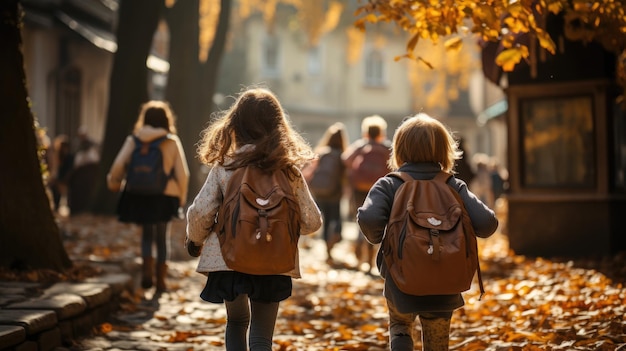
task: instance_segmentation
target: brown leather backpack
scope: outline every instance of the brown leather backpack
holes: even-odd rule
[[[444,295],[460,293],[469,289],[475,273],[478,272],[481,295],[484,291],[479,266],[476,236],[469,217],[460,196],[447,182],[451,175],[441,171],[433,180],[417,180],[403,172],[393,172],[388,175],[405,181],[396,192],[382,245],[387,270],[394,282],[401,291],[407,294],[420,296],[425,295]]]
[[[221,250],[224,260],[228,267],[236,271],[250,274],[263,275],[281,274],[294,270],[300,230],[300,209],[289,180],[288,170],[278,170],[270,174],[255,166],[246,166],[235,170],[228,182],[222,205],[218,212],[216,230],[221,246]]]

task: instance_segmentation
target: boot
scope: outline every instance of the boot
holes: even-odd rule
[[[422,335],[423,351],[448,351],[450,324],[450,319],[446,318],[439,318],[429,319],[420,317],[420,321],[422,328]]]
[[[165,277],[167,273],[167,266],[165,262],[161,262],[163,263],[157,263],[156,270],[156,288],[157,292],[162,292],[166,291]]]
[[[411,335],[403,334],[398,335],[391,336],[390,346],[391,351],[410,351],[414,350],[414,344]]]
[[[146,256],[148,257],[143,257],[142,275],[141,282],[141,287],[144,289],[148,289],[152,287],[153,285],[154,259],[152,257]]]
[[[337,243],[341,240],[341,234],[337,233],[332,233],[328,239],[327,244],[326,242],[327,259],[327,263],[332,264],[334,261],[331,254],[332,250]]]

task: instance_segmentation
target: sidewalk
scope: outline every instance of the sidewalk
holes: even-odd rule
[[[103,275],[86,279],[82,282],[62,282],[51,284],[34,282],[0,281],[0,351],[41,351],[46,350],[67,351],[76,340],[92,334],[95,329],[107,321],[119,309],[124,297],[132,299],[138,289],[139,261],[132,253],[134,243],[126,244],[126,252],[118,252],[111,255],[118,254],[114,261],[103,260],[93,255],[81,254],[80,242],[84,242],[87,237],[91,237],[93,251],[102,251],[103,246],[115,251],[115,246],[124,246],[125,241],[131,241],[139,238],[138,228],[130,226],[116,232],[120,237],[112,243],[107,235],[101,243],[103,233],[100,228],[105,224],[89,223],[97,217],[87,215],[71,219],[65,219],[61,224],[61,228],[64,233],[64,244],[75,263],[91,258],[96,261],[89,261],[89,265],[95,266],[103,271]],[[182,244],[184,237],[184,221],[172,221],[170,254],[171,258],[169,275],[170,281],[180,281],[175,277],[188,274],[181,271],[194,270],[195,260],[189,257]],[[344,241],[353,241],[356,237],[357,231],[355,222],[345,222]],[[202,277],[194,276],[193,287],[181,287],[179,282],[172,282],[174,289],[190,290],[202,288]],[[220,305],[203,304],[200,300],[198,308],[213,313]],[[129,315],[128,319],[144,319],[144,312],[140,311],[133,315]],[[305,237],[303,244],[316,245],[318,239]],[[199,292],[195,291],[191,294],[197,299]],[[151,306],[143,306],[140,310],[144,308],[150,310]],[[149,305],[155,301],[143,301]],[[161,313],[166,313],[161,306]],[[349,261],[350,257],[342,257]]]
[[[41,283],[0,281],[0,350],[30,351],[55,350],[63,350],[61,346],[67,344],[77,337],[88,334],[94,326],[105,321],[113,311],[118,309],[121,295],[128,289],[133,289],[132,276],[122,271],[121,267],[112,264],[104,268],[106,273],[101,276],[87,279],[83,282],[60,282],[47,287]]]
[[[91,230],[97,226],[90,217],[79,217],[76,224],[71,225],[67,217],[61,222],[64,244],[72,261],[78,265],[85,264],[100,272],[98,276],[85,278],[78,282],[65,281],[54,283],[37,282],[42,278],[35,276],[31,281],[12,281],[0,280],[0,351],[19,351],[68,350],[62,346],[71,344],[74,339],[91,333],[93,328],[106,320],[114,311],[118,310],[122,301],[130,295],[135,288],[135,274],[138,270],[138,265],[131,255],[123,255],[111,260],[105,260],[82,253],[79,247],[90,248],[106,247],[110,244],[99,241],[111,242],[110,238],[98,238],[104,235],[95,235]],[[116,227],[117,234],[124,231]]]
[[[209,304],[198,297],[207,278],[195,271],[197,260],[189,257],[182,245],[184,234],[184,221],[173,222],[167,292],[158,296],[138,288],[139,248],[140,235],[137,228],[123,226],[111,218],[85,216],[73,218],[65,234],[64,244],[73,260],[91,260],[106,268],[106,275],[79,283],[59,283],[49,287],[34,283],[0,283],[0,350],[38,351],[42,350],[71,351],[166,350],[170,351],[223,350],[226,315],[223,304]],[[467,305],[455,312],[451,325],[450,350],[521,351],[554,350],[592,350],[605,351],[626,350],[626,254],[585,261],[560,261],[555,259],[523,257],[510,252],[506,236],[496,233],[493,237],[479,241],[482,269],[486,292],[482,300],[478,299],[479,291],[475,286],[463,294]],[[333,250],[334,264],[327,264],[324,242],[317,237],[303,237],[300,260],[303,278],[294,280],[293,296],[281,303],[275,331],[274,348],[282,350],[357,350],[380,351],[388,349],[387,314],[381,277],[357,269],[352,245],[357,235],[355,222],[344,222],[343,240]]]

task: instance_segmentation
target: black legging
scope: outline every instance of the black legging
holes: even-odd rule
[[[142,257],[152,257],[153,243],[156,243],[157,250],[156,263],[165,263],[167,259],[168,249],[168,243],[167,238],[168,226],[168,222],[160,222],[158,223],[149,223],[141,225],[143,229],[142,234],[141,246]]]
[[[341,237],[342,227],[342,223],[340,209],[340,200],[316,200],[323,217],[323,228],[322,232],[323,238],[327,243],[332,238],[334,234],[339,234]]]
[[[225,334],[225,342],[226,350],[247,350],[246,339],[249,325],[249,346],[251,351],[264,350],[270,351],[272,347],[273,334],[279,306],[279,302],[261,302],[249,301],[247,294],[241,294],[236,297],[234,301],[225,301],[227,313],[227,322]]]

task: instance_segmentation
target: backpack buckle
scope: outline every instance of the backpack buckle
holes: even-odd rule
[[[436,229],[430,229],[429,232],[430,236],[429,245],[427,252],[429,255],[433,255],[432,259],[436,261],[440,259],[441,248],[439,235],[439,231]]]

